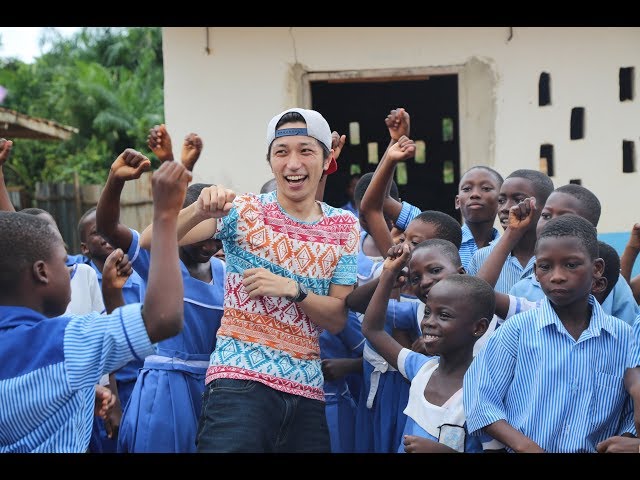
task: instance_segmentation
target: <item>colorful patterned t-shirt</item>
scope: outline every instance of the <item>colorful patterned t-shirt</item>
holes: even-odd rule
[[[276,274],[299,282],[318,295],[327,295],[331,283],[339,285],[352,285],[356,282],[359,227],[356,217],[350,212],[321,203],[323,218],[313,223],[302,222],[287,215],[276,201],[276,191],[261,195],[247,194],[236,197],[230,213],[218,221],[217,238],[223,241],[226,259],[226,275],[224,312],[207,373],[206,384],[217,378],[244,379],[258,381],[278,390],[314,399],[324,400],[322,376],[319,349],[319,336],[322,329],[312,322],[297,304],[282,297],[265,296],[255,299],[250,299],[242,283],[244,269],[262,267]]]

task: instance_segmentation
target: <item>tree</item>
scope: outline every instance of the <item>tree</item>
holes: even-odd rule
[[[35,59],[34,64],[26,64],[16,59],[0,59],[0,82],[9,92],[2,106],[30,115],[50,119],[60,123],[77,127],[80,132],[67,141],[53,142],[19,139],[15,143],[7,174],[9,184],[23,185],[32,192],[37,181],[73,181],[74,172],[78,172],[81,183],[103,183],[114,158],[128,146],[147,152],[146,139],[149,128],[164,121],[163,90],[162,41],[160,27],[117,28],[113,27],[86,27],[71,37],[64,38],[53,29],[46,30],[39,42],[49,47],[46,53]]]

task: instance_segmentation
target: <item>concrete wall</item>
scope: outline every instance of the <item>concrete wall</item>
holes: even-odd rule
[[[640,100],[619,102],[618,68],[632,66],[640,69],[640,28],[482,27],[475,28],[427,27],[414,28],[234,27],[163,28],[166,121],[178,155],[182,138],[191,131],[201,134],[204,142],[203,156],[196,168],[195,180],[221,183],[240,191],[257,190],[271,175],[266,162],[265,127],[273,115],[291,106],[309,107],[305,75],[360,70],[426,68],[449,68],[459,72],[460,100],[461,169],[477,164],[489,164],[506,176],[517,168],[539,168],[539,148],[544,142],[555,145],[555,183],[558,187],[577,177],[601,199],[603,210],[598,231],[625,234],[640,215],[627,199],[633,197],[640,173],[622,174],[622,140],[633,140],[637,151],[640,147]],[[569,140],[570,113],[573,107],[585,107],[585,139]],[[538,107],[538,79],[543,70],[551,75],[551,106]],[[634,92],[638,92],[638,74],[634,79]],[[419,122],[419,112],[410,112],[414,120]]]

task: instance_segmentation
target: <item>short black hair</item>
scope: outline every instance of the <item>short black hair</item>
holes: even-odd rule
[[[412,221],[419,221],[432,224],[436,227],[436,231],[439,238],[447,240],[454,244],[459,250],[462,239],[462,232],[460,223],[458,221],[448,214],[440,211],[432,210],[428,210],[422,212],[415,217]]]
[[[604,293],[604,299],[612,291],[620,277],[620,258],[618,252],[610,245],[602,241],[598,241],[598,256],[604,260],[605,266],[603,275],[607,280],[607,287]]]
[[[36,215],[47,214],[52,215],[47,211],[43,209],[35,207],[30,207],[22,209],[18,212],[21,213],[32,215]]]
[[[499,187],[503,184],[504,180],[500,173],[490,167],[482,165],[477,165],[469,168],[461,175],[459,185],[461,184],[464,177],[468,173],[472,171],[477,169],[481,169],[487,171],[490,175],[494,177]]]
[[[464,296],[460,296],[460,301],[467,303],[473,306],[475,315],[479,318],[485,318],[490,322],[495,312],[495,292],[492,286],[483,279],[474,275],[464,274],[454,274],[446,277],[439,282],[439,284],[450,283],[462,287],[465,293]]]
[[[554,218],[545,224],[540,233],[536,246],[536,252],[540,242],[543,238],[554,237],[576,237],[584,247],[592,260],[598,258],[599,251],[596,228],[586,219],[580,216],[572,214],[566,214]]]
[[[511,173],[507,178],[523,178],[530,181],[534,187],[534,191],[537,203],[537,205],[544,205],[547,199],[554,189],[554,185],[552,179],[546,174],[537,170],[525,169],[518,169]]]
[[[306,120],[300,113],[295,111],[284,113],[278,121],[275,127],[277,131],[279,127],[285,123],[302,122],[306,124]],[[327,159],[331,152],[320,140],[315,139],[320,147],[322,148],[323,154],[323,159]],[[270,162],[271,145],[276,138],[269,144],[266,157],[268,162]]]
[[[77,225],[78,237],[81,242],[85,242],[86,238],[84,230],[84,225],[88,217],[92,214],[96,212],[97,207],[93,206],[84,212],[80,218]]]
[[[4,292],[10,292],[15,291],[18,277],[23,271],[32,267],[33,263],[39,260],[46,260],[50,259],[54,248],[57,242],[64,244],[58,232],[53,232],[53,227],[45,220],[37,216],[20,212],[14,212],[0,211],[0,289]]]
[[[362,175],[356,184],[354,191],[354,200],[360,203],[369,185],[374,174],[374,172],[369,172]],[[392,179],[389,195],[392,198],[399,201],[399,193],[398,188],[396,183]]]
[[[434,247],[440,250],[451,262],[457,268],[462,266],[459,250],[451,241],[441,238],[434,238],[425,240],[417,244],[412,251],[412,256],[417,251],[426,248]]]
[[[558,187],[555,191],[556,192],[567,194],[577,199],[581,206],[580,216],[584,217],[592,223],[594,227],[597,227],[601,213],[601,203],[595,194],[588,189],[578,184],[569,184]]]
[[[182,208],[184,208],[190,205],[195,202],[198,198],[200,194],[203,189],[212,186],[212,184],[206,183],[196,183],[188,186]]]

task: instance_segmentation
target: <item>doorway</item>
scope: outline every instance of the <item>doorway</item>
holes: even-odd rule
[[[457,74],[442,74],[407,78],[341,78],[310,81],[311,107],[324,115],[332,129],[347,135],[347,142],[339,159],[337,172],[328,177],[324,200],[332,206],[341,206],[347,202],[346,190],[351,174],[357,172],[361,174],[374,171],[389,142],[389,135],[384,120],[391,109],[403,106],[411,116],[411,139],[424,142],[423,154],[418,154],[397,169],[395,179],[399,189],[401,199],[408,201],[422,210],[439,210],[449,214],[460,222],[460,214],[454,207],[454,201],[460,176],[460,151]],[[359,132],[359,142],[353,144],[354,137],[350,135],[350,125]]]

